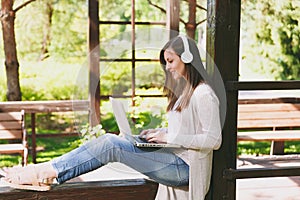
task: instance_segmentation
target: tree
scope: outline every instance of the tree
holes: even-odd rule
[[[187,7],[188,13],[187,11],[188,15],[187,17],[188,19],[186,22],[183,18],[187,16],[184,16],[185,12],[182,12],[181,15],[180,22],[184,24],[185,29],[188,36],[192,38],[195,38],[197,26],[201,24],[206,21],[206,18],[199,21],[200,22],[196,22],[197,20],[197,15],[196,17],[197,9],[197,8],[206,12],[208,10],[202,6],[197,4],[196,0],[186,0],[183,2],[187,3],[188,9]],[[163,8],[154,3],[150,0],[148,0],[149,5],[151,5],[155,7],[161,11],[161,12],[166,13],[166,10]],[[181,5],[181,7],[185,6],[186,5]],[[183,10],[187,10],[185,9],[180,9]]]
[[[14,0],[1,0],[1,20],[3,35],[4,48],[5,60],[5,64],[7,80],[7,101],[21,101],[21,93],[19,79],[19,64],[17,56],[16,42],[15,37],[15,31],[14,27],[15,19],[16,12],[22,8],[35,0],[30,0],[21,5],[15,9],[13,9]]]
[[[291,1],[285,6],[286,13],[278,13],[283,16],[279,19],[283,26],[279,27],[278,30],[280,46],[281,51],[282,55],[278,60],[277,58],[277,63],[282,67],[282,71],[280,74],[280,79],[286,79],[291,80],[300,79],[300,39],[299,10],[300,8],[293,5]]]
[[[44,12],[47,19],[46,18],[46,22],[44,25],[44,35],[42,43],[41,54],[39,60],[41,60],[41,61],[49,57],[49,47],[51,40],[50,34],[52,25],[53,8],[53,6],[52,2],[47,1],[46,3],[46,7]]]
[[[248,67],[266,75],[271,79],[282,80],[294,80],[300,78],[300,26],[299,22],[300,14],[300,2],[291,0],[283,1],[270,0],[266,1],[251,0],[249,1],[243,1],[242,6],[242,50],[242,63],[241,67]]]

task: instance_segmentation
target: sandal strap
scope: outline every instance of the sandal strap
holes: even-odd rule
[[[44,179],[39,179],[39,182],[40,184],[49,185],[53,184],[54,180],[54,178],[42,178]]]
[[[32,173],[32,177],[31,181],[33,186],[39,186],[40,185],[39,182],[38,174],[35,168],[35,166],[30,166],[29,168],[30,170],[31,175]]]
[[[32,173],[36,176],[35,177],[32,181],[32,185],[37,186],[47,185],[51,185],[53,182],[53,178],[39,178],[37,171],[34,165],[33,167],[34,173]]]

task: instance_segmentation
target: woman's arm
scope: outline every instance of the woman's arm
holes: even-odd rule
[[[217,149],[221,146],[222,136],[221,132],[222,130],[220,121],[219,104],[217,97],[213,93],[209,92],[203,92],[196,94],[196,107],[196,117],[194,121],[194,125],[200,129],[196,134],[179,134],[175,135],[171,134],[167,134],[167,142],[181,145],[184,147],[192,149]]]

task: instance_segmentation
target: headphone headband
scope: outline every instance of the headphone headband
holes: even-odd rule
[[[191,52],[190,51],[187,37],[180,35],[179,36],[182,40],[184,48],[184,52],[181,54],[181,58],[182,62],[187,63],[191,63],[193,59],[193,56]]]

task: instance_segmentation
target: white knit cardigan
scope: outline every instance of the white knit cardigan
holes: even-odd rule
[[[160,184],[158,190],[155,200],[203,200],[208,191],[211,177],[213,151],[219,148],[222,140],[221,131],[221,127],[219,109],[219,102],[214,92],[208,84],[200,84],[195,90],[190,100],[189,106],[180,112],[172,111],[168,112],[168,143],[180,144],[187,149],[174,150],[174,153],[183,159],[190,167],[189,182],[189,186],[185,187],[171,187]]]

